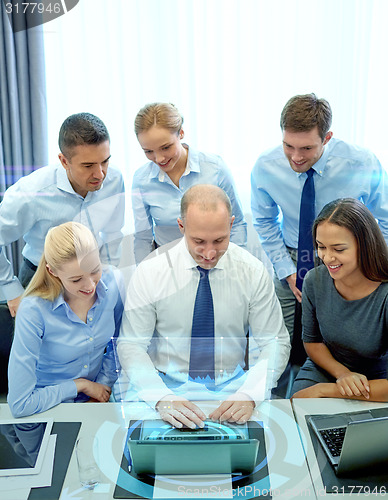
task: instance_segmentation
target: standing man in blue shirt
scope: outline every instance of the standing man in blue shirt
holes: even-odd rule
[[[124,182],[120,172],[108,167],[110,158],[110,138],[107,128],[99,118],[89,113],[80,113],[69,116],[62,125],[59,134],[60,164],[41,168],[27,176],[21,178],[5,192],[0,208],[0,299],[6,300],[12,317],[16,314],[24,288],[33,276],[43,251],[45,237],[50,228],[69,221],[79,222],[89,227],[97,240],[102,262],[118,265],[120,257],[121,230],[124,222]],[[13,269],[4,252],[4,247],[21,238],[25,239],[25,245],[22,252],[24,259],[18,278],[14,274]]]
[[[283,136],[282,145],[265,152],[258,158],[251,175],[251,205],[254,225],[259,235],[263,247],[273,264],[275,271],[275,288],[281,304],[286,325],[292,338],[294,327],[294,314],[296,301],[301,302],[302,292],[301,286],[297,286],[296,278],[301,198],[306,179],[311,176],[306,173],[312,169],[315,192],[315,217],[329,201],[344,197],[357,198],[367,206],[377,219],[386,241],[388,241],[388,192],[387,175],[376,156],[366,149],[352,145],[335,138],[330,130],[332,119],[332,113],[329,103],[324,99],[318,99],[315,94],[293,96],[286,104],[282,111],[280,123]]]

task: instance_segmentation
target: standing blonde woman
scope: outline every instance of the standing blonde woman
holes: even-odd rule
[[[180,202],[185,191],[192,186],[198,184],[213,184],[223,189],[230,198],[235,219],[230,240],[241,246],[246,245],[246,225],[232,175],[222,159],[218,156],[197,151],[181,141],[184,137],[183,118],[175,106],[168,103],[153,103],[145,106],[139,111],[135,119],[135,134],[146,156],[150,161],[136,171],[134,175],[132,191],[132,201],[135,225],[135,258],[138,263],[149,254],[155,246],[160,246],[181,237],[177,222],[180,212]]]
[[[9,383],[8,403],[14,416],[21,417],[44,411],[62,402],[92,401],[107,402],[117,375],[111,338],[118,335],[123,309],[119,276],[110,269],[102,270],[96,239],[88,228],[78,223],[69,222],[50,229],[45,239],[44,252],[35,274],[25,292],[16,317],[15,334],[10,356],[8,373]]]

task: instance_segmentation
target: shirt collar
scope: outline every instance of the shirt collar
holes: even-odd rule
[[[149,179],[157,178],[160,172],[161,172],[159,167],[158,166],[158,165],[153,162],[151,162],[150,165],[151,165],[149,177],[151,178]]]
[[[94,305],[96,305],[102,302],[106,296],[108,289],[108,288],[102,279],[101,278],[99,282],[97,285],[96,290],[97,298]]]
[[[75,195],[80,196],[79,194],[75,192],[68,178],[66,170],[62,165],[59,165],[57,169],[57,187],[63,191],[65,191]]]
[[[186,145],[185,145],[188,149],[188,159],[187,164],[190,165],[190,171],[200,173],[200,169],[199,152],[190,148]]]
[[[318,176],[323,176],[325,171],[327,161],[329,153],[329,148],[330,140],[329,142],[324,148],[322,155],[318,161],[311,167],[315,172]],[[302,175],[302,173],[299,173],[298,176]]]
[[[313,165],[313,167],[316,173],[317,174],[321,176],[323,175],[325,170],[327,161],[329,154],[330,144],[330,140],[329,142],[324,148],[323,154],[322,155],[318,161]]]

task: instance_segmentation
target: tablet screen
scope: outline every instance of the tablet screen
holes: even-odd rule
[[[40,472],[47,446],[52,426],[52,421],[39,422],[19,421],[0,422],[0,476],[30,474],[35,474]]]

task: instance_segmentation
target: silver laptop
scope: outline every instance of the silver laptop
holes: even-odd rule
[[[155,474],[218,474],[222,473],[233,474],[251,473],[255,467],[258,453],[259,441],[255,437],[258,424],[254,421],[243,425],[223,424],[207,421],[204,428],[194,430],[186,428],[179,430],[161,420],[145,421],[130,421],[128,446],[133,470],[138,474],[150,473]]]
[[[355,471],[357,471],[388,462],[388,407],[354,412],[349,412],[330,415],[312,415],[307,417],[307,421],[316,435],[337,475],[348,475]]]

